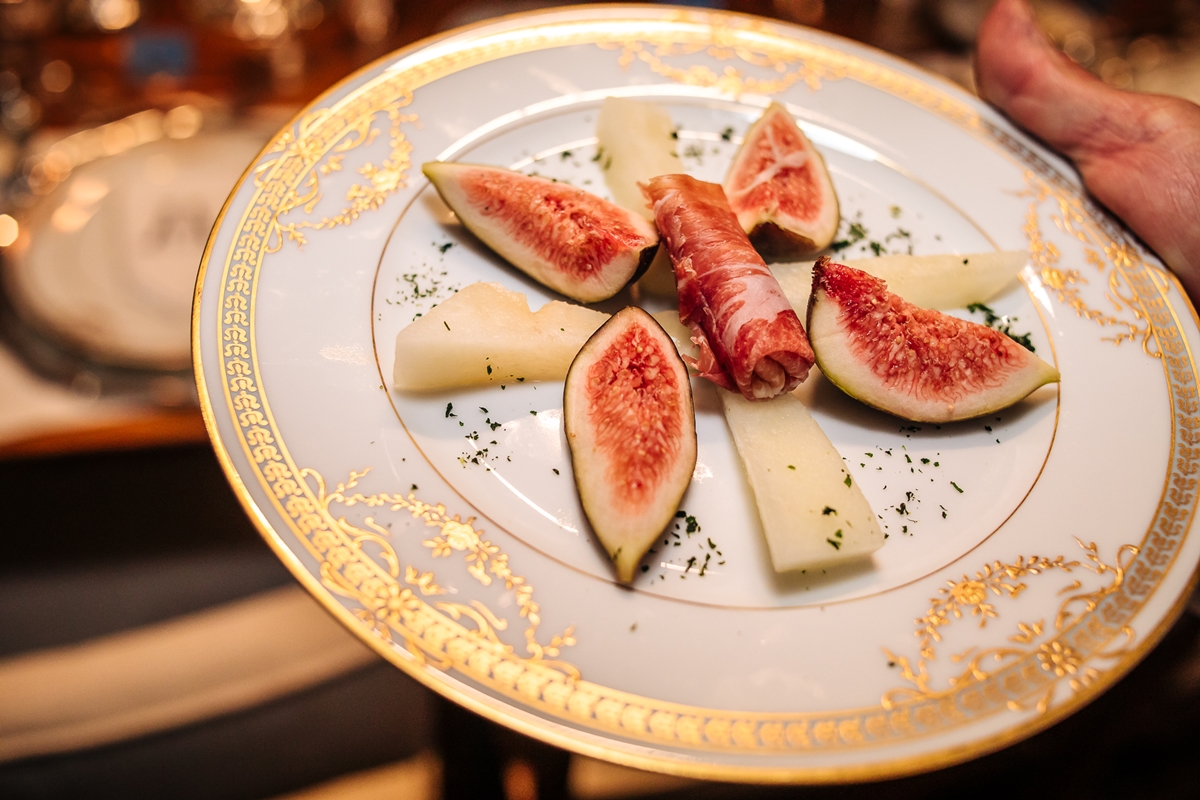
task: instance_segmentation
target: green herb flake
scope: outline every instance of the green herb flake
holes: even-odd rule
[[[825,506],[822,512],[823,515],[836,515],[837,513],[836,509],[828,506]]]
[[[851,477],[848,473],[845,478],[844,483],[848,488],[852,485],[852,481]]]
[[[793,470],[793,471],[797,468],[793,465],[789,465],[791,464],[787,465],[788,469]]]
[[[445,411],[445,418],[449,418],[457,416],[453,412],[453,403],[447,403]]]
[[[831,538],[827,538],[827,543],[831,545],[835,550],[840,550],[841,543]]]
[[[957,492],[962,493],[963,493],[963,489],[957,485],[957,483],[951,480],[950,484],[955,488]]]
[[[1011,323],[1018,321],[1016,317],[999,316],[989,307],[982,303],[972,303],[967,306],[967,310],[972,313],[982,313],[984,317],[984,324],[1005,335],[1031,352],[1035,352],[1035,348],[1032,342],[1030,333],[1017,334],[1012,331]],[[964,259],[964,265],[968,261]]]
[[[552,468],[552,472],[557,475],[560,475],[560,471],[556,468]]]
[[[490,375],[492,374],[493,370],[491,365],[487,365],[486,368],[486,372],[489,376]]]

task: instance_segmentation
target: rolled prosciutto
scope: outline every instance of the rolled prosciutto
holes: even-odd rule
[[[807,377],[814,358],[805,330],[774,276],[754,249],[730,207],[721,186],[678,174],[655,177],[642,187],[654,211],[657,224],[672,261],[676,277],[681,321],[690,328],[700,356],[690,361],[702,376],[725,388],[739,391],[748,399],[767,399],[792,390]]]

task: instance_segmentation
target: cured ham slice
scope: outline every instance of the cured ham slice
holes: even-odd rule
[[[747,399],[766,399],[790,391],[805,379],[815,360],[806,333],[779,284],[751,244],[728,203],[721,186],[678,174],[655,177],[642,188],[654,211],[657,225],[667,246],[675,270],[681,321],[689,327],[700,354],[692,363],[702,376],[725,388],[742,393]]]

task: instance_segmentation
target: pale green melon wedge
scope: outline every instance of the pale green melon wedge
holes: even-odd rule
[[[524,295],[493,283],[476,283],[467,286],[398,333],[393,378],[395,389],[410,391],[428,391],[537,380],[562,380],[583,343],[609,318],[607,314],[555,300],[532,313]]]
[[[675,152],[674,126],[667,112],[657,104],[616,97],[608,97],[602,102],[597,123],[599,163],[604,172],[605,181],[616,203],[652,222],[654,217],[638,185],[660,175],[679,173],[682,169]]]
[[[919,307],[937,309],[962,308],[972,303],[986,302],[1012,283],[1029,258],[1026,251],[1006,251],[960,255],[953,254],[926,256],[890,255],[864,259],[832,260],[883,279],[888,285],[889,290]],[[812,262],[772,263],[771,268],[792,305],[803,320],[806,313],[812,284]]]
[[[667,112],[657,104],[610,96],[603,101],[597,121],[597,135],[600,160],[606,183],[615,202],[653,222],[654,216],[638,185],[660,175],[678,173],[683,169],[677,156],[673,124]],[[674,272],[665,248],[660,248],[645,274],[636,282],[639,288],[654,296],[674,298],[676,293]]]
[[[853,481],[838,452],[799,399],[789,393],[767,401],[750,401],[738,394],[718,388],[725,410],[725,416],[752,489],[774,568],[778,573],[827,566],[863,559],[882,546],[885,540],[877,519],[858,485]]]
[[[681,355],[694,358],[698,357],[698,348],[691,340],[692,332],[679,320],[679,313],[675,310],[666,310],[653,313],[652,315],[674,342],[678,351]]]

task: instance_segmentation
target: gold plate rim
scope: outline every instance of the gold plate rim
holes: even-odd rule
[[[325,609],[385,658],[437,693],[501,724],[551,744],[632,767],[697,778],[764,783],[842,783],[905,776],[961,762],[993,751],[1038,733],[1091,701],[1131,670],[1162,637],[1181,614],[1190,592],[1200,578],[1200,570],[1194,568],[1184,590],[1150,633],[1096,681],[1040,716],[966,745],[944,747],[937,751],[855,765],[823,767],[787,767],[717,764],[690,759],[682,754],[673,759],[665,749],[646,755],[649,748],[611,739],[548,719],[470,687],[464,681],[443,672],[435,672],[402,657],[388,643],[376,637],[309,572],[272,526],[249,492],[221,436],[204,375],[200,329],[201,295],[216,238],[236,195],[268,149],[264,149],[237,182],[213,226],[201,260],[193,299],[192,334],[193,363],[205,425],[220,463],[237,496],[261,534],[282,561]],[[422,40],[373,61],[335,84],[289,121],[286,131],[324,99],[383,64],[393,62],[446,39],[524,19],[564,13],[567,9],[550,9],[487,20]],[[705,12],[706,19],[726,19],[769,23],[779,29],[798,28],[777,21],[726,12]],[[569,9],[583,19],[592,10],[628,10],[647,18],[647,7],[606,4],[585,9]],[[1198,324],[1200,319],[1174,275],[1169,278]],[[657,17],[681,13],[683,9],[659,8]],[[854,41],[855,48],[872,49]]]

